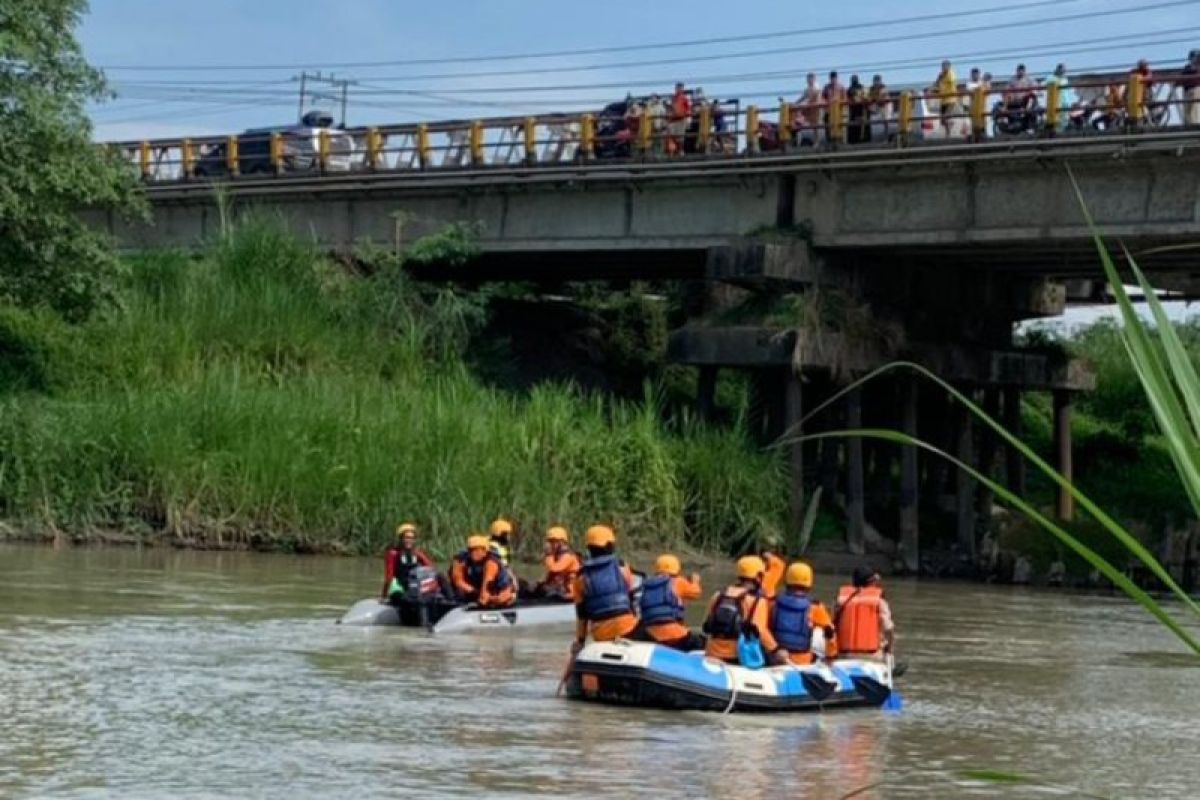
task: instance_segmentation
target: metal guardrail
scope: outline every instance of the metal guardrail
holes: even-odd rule
[[[735,101],[698,103],[686,118],[672,118],[668,107],[656,113],[616,104],[598,112],[336,129],[297,126],[230,136],[112,143],[147,183],[184,182],[292,175],[305,176],[469,170],[572,164],[704,160],[786,153],[793,155],[870,148],[905,148],[928,142],[942,143],[1040,139],[1071,135],[1123,134],[1200,126],[1200,87],[1180,88],[1169,75],[1148,86],[1135,73],[1085,77],[1064,89],[1052,81],[1016,92],[1006,83],[941,94],[935,90],[876,93],[875,97],[835,93],[819,103],[781,101],[777,108],[742,107]]]

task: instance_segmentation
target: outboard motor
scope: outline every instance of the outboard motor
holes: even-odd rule
[[[417,566],[409,570],[406,595],[406,599],[415,602],[430,602],[442,596],[436,568],[431,567]]]

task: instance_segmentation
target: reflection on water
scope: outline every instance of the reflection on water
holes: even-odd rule
[[[0,546],[0,797],[141,798],[414,796],[419,797],[626,797],[645,791],[665,797],[928,797],[1195,796],[1200,777],[1195,730],[1200,699],[1197,665],[1139,610],[1120,600],[963,585],[898,583],[889,586],[910,671],[903,682],[906,711],[757,716],[657,712],[573,703],[553,697],[567,655],[565,636],[433,638],[419,631],[341,629],[332,622],[351,602],[378,587],[377,564],[366,560],[128,550],[62,551]],[[996,784],[969,774],[975,769],[1035,776],[1039,783]],[[831,576],[817,583],[826,598],[836,589]]]

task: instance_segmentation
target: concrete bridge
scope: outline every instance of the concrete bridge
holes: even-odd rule
[[[1171,131],[819,152],[766,154],[680,161],[499,166],[448,171],[246,176],[221,188],[237,214],[253,209],[279,216],[290,228],[328,248],[345,250],[366,242],[394,248],[457,222],[477,225],[482,253],[466,266],[426,266],[420,276],[433,281],[534,280],[549,283],[594,279],[703,281],[710,289],[699,319],[672,335],[670,358],[700,369],[700,411],[711,409],[717,369],[748,370],[758,386],[761,429],[768,438],[797,427],[803,410],[853,376],[900,357],[930,365],[1019,430],[1021,394],[1030,390],[1053,393],[1058,464],[1069,476],[1071,394],[1093,385],[1086,368],[1052,353],[1023,351],[1012,344],[1013,322],[1059,314],[1069,305],[1105,299],[1099,263],[1067,174],[1072,170],[1097,223],[1111,242],[1120,238],[1159,285],[1184,297],[1200,297],[1200,269],[1192,252],[1176,246],[1200,240],[1200,130]],[[819,480],[843,497],[850,523],[849,548],[860,553],[867,544],[867,520],[887,529],[884,509],[899,506],[899,558],[911,569],[918,567],[918,504],[943,504],[948,479],[909,450],[865,452],[861,442],[791,447],[793,519],[799,524],[807,486]],[[999,447],[953,404],[904,378],[853,394],[838,418],[815,419],[813,427],[896,426],[941,443],[967,461],[998,470]],[[147,186],[154,219],[146,225],[95,217],[127,248],[198,245],[217,234],[219,217],[214,187],[192,181]],[[750,297],[825,296],[835,293],[855,306],[857,316],[878,324],[856,338],[839,321],[783,325],[722,326],[717,313]],[[960,475],[950,490],[962,551],[973,554],[991,501]],[[889,486],[895,471],[897,487],[881,490],[899,501],[872,503],[867,484]],[[1023,482],[1020,462],[1010,455],[1005,475],[1017,489]],[[1071,517],[1070,497],[1062,496],[1058,513]]]

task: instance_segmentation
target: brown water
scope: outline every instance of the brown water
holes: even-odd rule
[[[1144,612],[1119,599],[966,585],[893,582],[888,586],[910,670],[902,684],[906,707],[900,714],[867,710],[810,715],[745,716],[618,709],[555,699],[554,690],[566,656],[568,635],[435,638],[417,631],[341,628],[333,622],[350,603],[378,589],[378,564],[369,560],[130,550],[59,550],[0,546],[0,797],[240,798],[245,797],[630,797],[645,790],[658,797],[822,798],[854,797],[1195,797],[1200,795],[1200,669]],[[1026,774],[1039,784],[997,785],[964,774],[977,768]],[[835,579],[826,576],[817,585],[828,596]]]

